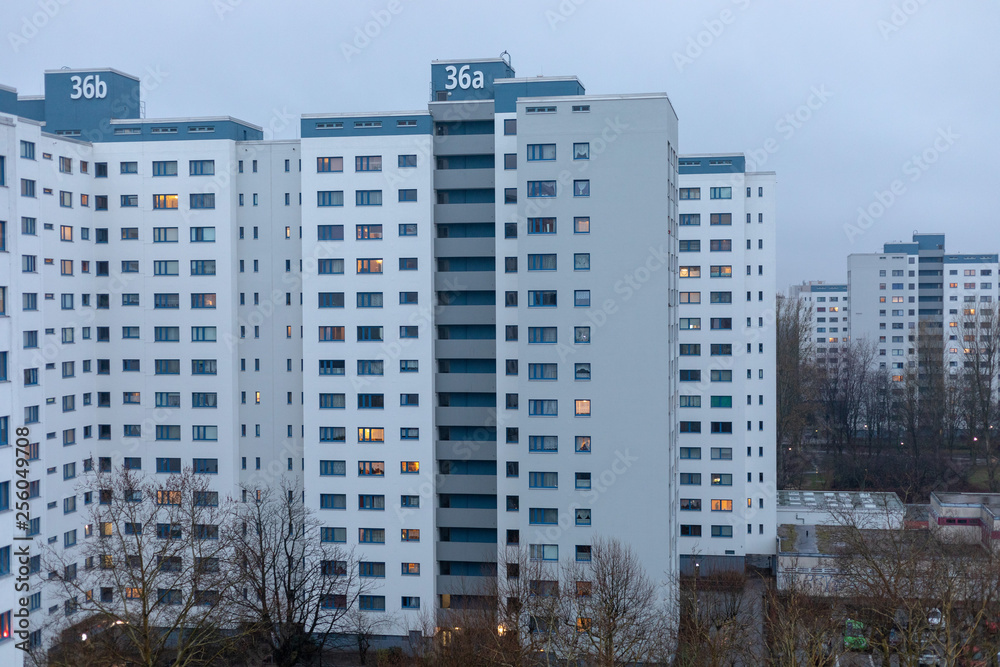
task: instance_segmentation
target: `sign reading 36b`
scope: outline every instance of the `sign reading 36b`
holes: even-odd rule
[[[89,75],[85,77],[75,76],[71,77],[72,88],[71,99],[102,99],[106,97],[107,93],[107,83],[100,78],[100,75]]]
[[[447,78],[445,86],[445,90],[452,90],[456,88],[460,88],[464,90],[471,88],[476,89],[480,89],[484,88],[484,77],[482,71],[477,70],[470,73],[470,65],[464,65],[459,69],[452,65],[450,65],[445,68]]]

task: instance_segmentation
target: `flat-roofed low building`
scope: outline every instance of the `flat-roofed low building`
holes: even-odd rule
[[[941,540],[957,543],[979,543],[988,548],[997,549],[1000,545],[1000,493],[961,493],[931,492],[928,522],[928,529]]]

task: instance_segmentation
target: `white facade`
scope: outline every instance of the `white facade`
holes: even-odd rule
[[[84,525],[93,495],[76,490],[81,477],[92,466],[104,470],[123,465],[157,475],[189,468],[212,477],[212,487],[225,496],[239,496],[241,483],[253,489],[275,486],[280,475],[301,486],[301,352],[298,272],[298,142],[257,143],[208,138],[186,141],[86,143],[45,133],[31,120],[4,116],[0,127],[5,186],[0,191],[5,249],[6,329],[2,347],[8,353],[3,414],[11,428],[26,428],[34,457],[29,463],[30,517],[31,555],[40,556],[42,543],[71,551],[91,532]],[[30,605],[33,614],[63,613],[61,603],[32,576]],[[132,126],[237,124],[227,118],[129,121]],[[25,535],[9,512],[3,535]],[[7,578],[3,599],[14,600],[12,578]],[[13,470],[2,470],[0,481],[18,479]],[[16,650],[5,642],[0,651]]]
[[[775,432],[774,413],[775,362],[774,301],[776,292],[775,263],[775,176],[773,172],[744,172],[742,155],[689,156],[680,158],[679,339],[679,441],[680,465],[678,518],[681,554],[743,557],[775,554]]]
[[[345,544],[376,572],[385,571],[371,603],[396,617],[393,630],[400,634],[420,627],[420,609],[433,608],[434,591],[433,374],[433,254],[431,137],[427,135],[377,135],[368,136],[302,139],[303,165],[303,305],[302,377],[304,402],[306,503],[326,527],[343,530]],[[309,116],[307,122],[365,122],[362,116]],[[388,115],[383,122],[428,117],[426,112]],[[329,205],[324,192],[342,192],[341,205]],[[401,191],[413,191],[414,198],[405,202]],[[379,192],[380,203],[365,193]]]
[[[588,563],[593,536],[617,537],[632,547],[651,576],[677,569],[677,530],[670,507],[675,504],[676,438],[673,402],[676,384],[676,270],[676,117],[665,95],[652,96],[531,98],[518,100],[516,137],[509,137],[503,152],[516,153],[518,198],[516,232],[497,239],[497,257],[505,269],[497,272],[497,379],[498,431],[505,436],[497,449],[498,543],[528,548],[530,558]],[[606,132],[609,118],[629,128],[611,137]]]
[[[14,443],[18,426],[28,430],[31,554],[50,544],[70,551],[83,539],[87,502],[75,489],[85,469],[128,465],[154,475],[189,467],[210,476],[215,490],[244,500],[265,489],[298,488],[333,540],[354,551],[378,583],[364,603],[392,620],[382,631],[399,636],[420,627],[422,614],[465,604],[494,575],[498,552],[515,543],[542,560],[587,562],[594,536],[616,537],[631,545],[652,577],[678,572],[680,554],[774,555],[774,175],[711,165],[687,170],[677,155],[677,117],[666,95],[586,96],[575,77],[516,79],[507,62],[465,61],[487,72],[485,88],[464,93],[446,77],[452,62],[433,64],[429,111],[303,116],[300,141],[263,141],[261,129],[231,118],[109,119],[60,98],[50,110],[0,87],[0,297],[0,352],[7,352],[0,388],[0,447]],[[0,566],[26,533],[16,526],[14,456],[0,458]],[[17,610],[16,579],[0,570],[0,634],[5,612]],[[31,599],[32,615],[64,614],[61,599]],[[71,70],[46,75],[47,94],[64,95]],[[0,637],[0,663],[20,664],[13,642]],[[111,70],[98,71],[118,87],[138,82]],[[678,345],[701,345],[701,355],[678,356]],[[701,188],[703,199],[678,200],[685,188]],[[701,433],[678,433],[681,422],[704,424]],[[678,225],[682,214],[700,214],[701,225]],[[700,320],[702,327],[679,330],[679,318]],[[701,485],[678,485],[689,474],[701,475]],[[708,196],[717,186],[731,189],[726,199]],[[700,447],[701,459],[677,456]],[[42,592],[35,571],[30,593]]]

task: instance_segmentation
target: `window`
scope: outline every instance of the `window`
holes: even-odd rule
[[[193,176],[206,175],[215,175],[214,164],[214,160],[189,160],[189,175]]]
[[[178,194],[155,194],[153,197],[153,209],[172,209],[176,210],[178,207]]]
[[[319,375],[345,375],[345,364],[344,360],[338,360],[327,359],[323,360],[319,360]],[[340,338],[332,338],[326,340],[343,340],[343,327],[335,327],[336,329],[340,329]],[[320,340],[324,340],[321,336]]]
[[[319,436],[320,442],[346,442],[346,427],[339,427],[321,426],[319,429]]]
[[[384,529],[374,528],[359,528],[359,543],[379,543],[381,544],[385,542],[385,533]],[[363,597],[372,597],[370,596],[360,596]]]
[[[346,509],[346,494],[320,494],[320,509]]]
[[[357,341],[379,341],[383,340],[383,327],[379,326],[357,326]],[[321,327],[322,329],[327,327]]]
[[[191,340],[194,342],[215,342],[217,339],[217,328],[213,326],[191,326]]]
[[[732,187],[711,187],[710,190],[710,199],[732,199]]]
[[[338,327],[324,326],[319,328],[319,342],[332,341],[344,341],[344,327]],[[322,368],[322,362],[321,364],[321,370]]]
[[[180,473],[181,467],[180,458],[156,458],[156,473]]]
[[[538,525],[558,525],[558,508],[529,508],[529,524]]]
[[[529,558],[532,560],[558,561],[558,545],[554,544],[529,544]]]
[[[190,193],[190,209],[215,209],[215,193]]]
[[[558,413],[558,404],[557,400],[549,400],[538,399],[529,401],[529,416],[556,416]]]
[[[344,225],[319,225],[317,228],[317,240],[321,241],[340,240],[344,239]]]
[[[590,197],[590,180],[574,180],[573,197]]]
[[[680,200],[700,200],[700,188],[679,188],[679,196]]]
[[[218,459],[198,458],[193,458],[193,472],[196,474],[218,474]]]
[[[527,181],[527,195],[529,198],[538,197],[556,197],[556,181],[552,180],[550,181]],[[589,191],[589,181],[588,183],[588,193]]]
[[[382,273],[383,260],[379,258],[366,258],[357,260],[357,273],[359,274]]]
[[[362,240],[383,239],[382,224],[374,224],[370,225],[366,224],[364,225],[356,225],[356,237],[358,240]]]
[[[711,476],[711,484],[714,486],[732,486],[732,474],[712,473]]]
[[[359,442],[384,442],[384,428],[360,427],[357,430]]]
[[[372,171],[382,171],[382,160],[381,156],[357,156],[355,159],[355,172]]]
[[[553,307],[557,305],[557,293],[553,290],[536,290],[528,292],[528,307]]]
[[[527,232],[529,235],[534,234],[556,234],[556,218],[548,217],[550,218],[528,218],[528,225]],[[553,257],[553,267],[554,265],[554,255]]]
[[[550,161],[556,159],[556,144],[528,144],[527,149],[527,157],[528,161]]]
[[[339,207],[344,205],[343,191],[317,191],[317,207]]]
[[[26,179],[21,179],[21,196],[25,197],[29,197],[33,198],[36,197],[36,184],[34,180]]]
[[[558,437],[553,435],[547,436],[533,435],[529,437],[529,451],[540,451],[553,452],[558,451]]]
[[[383,294],[380,292],[358,292],[356,295],[357,308],[381,308],[383,305]],[[341,307],[343,306],[342,297],[341,299]]]
[[[216,275],[216,260],[191,260],[190,267],[191,275]]]
[[[382,206],[382,190],[358,190],[356,193],[356,206]]]
[[[715,278],[732,278],[732,269],[731,265],[712,265],[710,268],[710,277]]]
[[[177,176],[177,161],[154,161],[152,165],[152,174],[154,177],[167,176]]]
[[[317,157],[317,172],[320,173],[343,172],[343,157]]]
[[[711,525],[711,537],[720,537],[731,538],[733,535],[733,530],[732,526]],[[716,501],[713,501],[713,508]]]

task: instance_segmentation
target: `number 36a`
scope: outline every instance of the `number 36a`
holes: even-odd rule
[[[470,66],[466,65],[458,69],[454,66],[446,66],[446,71],[447,79],[445,87],[446,90],[452,90],[457,87],[464,90],[469,88],[478,89],[484,88],[484,80],[483,73],[477,70],[469,74]]]
[[[78,76],[71,76],[72,87],[71,99],[102,99],[106,97],[107,93],[107,83],[100,78],[100,75],[88,75],[82,79]]]

